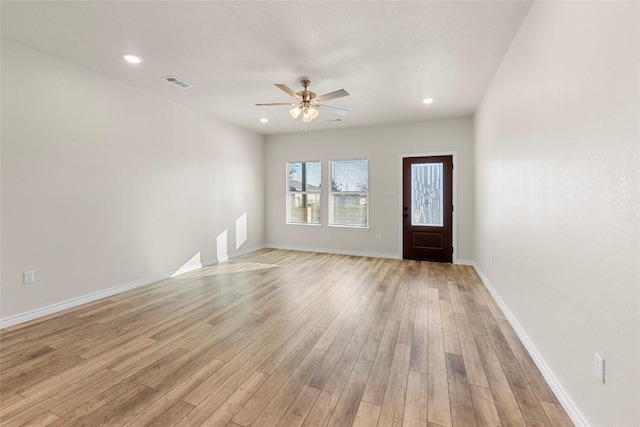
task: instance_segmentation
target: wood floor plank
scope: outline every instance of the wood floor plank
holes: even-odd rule
[[[177,426],[180,422],[194,407],[186,402],[178,401],[174,406],[164,413],[148,426],[153,427],[162,427]]]
[[[476,422],[464,362],[463,357],[455,354],[446,353],[447,374],[449,383],[449,395],[452,423],[455,426],[476,427]]]
[[[121,380],[122,377],[112,372],[105,369],[100,371],[94,375],[88,377],[86,381],[72,385],[62,390],[45,391],[41,394],[25,398],[21,396],[21,400],[15,401],[12,405],[2,402],[2,416],[9,419],[25,411],[29,411],[32,413],[43,413],[46,411],[51,411],[58,416],[64,412],[57,409],[56,406],[66,401],[76,405],[82,402],[82,398],[89,399],[91,395],[87,393],[97,393],[101,392],[105,380],[114,380],[104,385],[105,389]]]
[[[248,425],[253,422],[269,403],[274,396],[291,376],[307,356],[316,341],[323,333],[324,329],[318,328],[314,328],[286,359],[272,371],[269,378],[240,409],[234,418],[235,422],[244,425]],[[273,354],[267,361],[267,362],[273,358]],[[323,354],[320,350],[318,354]]]
[[[444,342],[442,329],[429,327],[428,362],[428,421],[446,427],[452,426],[450,403],[448,389],[448,381],[446,359],[444,349]]]
[[[322,356],[322,350],[311,349],[301,364],[299,365],[291,376],[273,397],[265,409],[260,413],[258,418],[250,425],[255,426],[272,426],[276,425],[284,415],[291,404],[304,385],[305,381],[319,362]]]
[[[129,426],[144,426],[155,421],[179,402],[184,397],[224,366],[224,362],[220,361],[216,359],[212,359],[203,364],[196,360],[193,366],[197,366],[198,370],[188,369],[192,365],[187,365],[184,378],[177,379],[171,376],[167,377],[153,389],[165,391],[156,400],[124,425]]]
[[[432,288],[428,288],[428,323],[429,327],[442,328],[442,324],[440,308],[440,302],[439,293],[438,289]]]
[[[570,420],[495,301],[471,266],[267,249],[18,325],[0,330],[0,421],[3,426],[40,425],[63,426],[95,425],[116,426],[227,425],[233,427],[255,425],[276,426],[426,426],[430,427],[520,425],[571,426]]]
[[[246,351],[224,365],[210,377],[203,382],[186,396],[183,400],[197,407],[206,399],[211,395],[213,391],[225,384],[228,379],[240,372],[248,377],[251,373],[251,366],[256,368],[266,360],[282,343],[269,339],[265,337],[256,341],[248,347]]]
[[[365,335],[367,338],[360,357],[370,361],[374,361],[377,355],[378,350],[380,347],[380,340],[381,340],[388,321],[391,307],[391,303],[385,303],[383,298],[375,313],[375,320],[369,324],[370,320],[363,316],[363,320],[354,333]],[[366,327],[361,329],[361,325],[366,324]]]
[[[370,368],[372,362],[361,359],[357,359],[366,338],[361,335],[354,334],[334,368],[305,420],[304,426],[323,426],[327,424],[338,402],[344,386],[347,381],[354,366],[357,364],[359,372]]]
[[[382,405],[389,375],[389,371],[391,367],[399,328],[399,322],[394,320],[389,320],[385,329],[380,345],[380,351],[378,352],[372,368],[371,374],[367,383],[362,400],[380,406]]]
[[[518,362],[518,364],[522,369],[531,387],[539,400],[554,403],[558,403],[556,396],[544,379],[531,357],[526,350],[524,346],[507,320],[498,319],[497,323]]]
[[[552,427],[540,403],[535,396],[523,372],[519,366],[503,364],[502,367],[511,389],[515,396],[525,421],[528,426]]]
[[[243,364],[238,363],[234,365],[235,360],[226,364],[210,378],[206,380],[196,389],[183,398],[185,402],[193,404],[196,408],[185,417],[186,423],[191,424],[196,424],[201,423],[213,413],[221,405],[248,379],[261,363],[273,353],[281,343],[273,340],[270,340],[263,345],[263,351],[255,353]],[[237,357],[242,361],[244,358]]]
[[[372,366],[372,362],[362,359],[358,359],[355,364],[344,387],[328,424],[329,427],[346,426],[352,425],[356,415],[357,409],[363,393]]]
[[[428,384],[427,375],[419,372],[409,371],[408,376],[403,422],[403,426],[408,427],[416,427],[426,425],[428,417],[427,409],[428,407]]]
[[[381,407],[364,401],[361,401],[357,411],[355,419],[353,425],[355,427],[368,427],[375,426],[378,424]]]
[[[400,343],[396,343],[391,366],[389,372],[389,379],[385,391],[379,419],[379,424],[386,426],[395,427],[402,426],[403,422],[406,391],[408,377],[410,358],[410,345]]]
[[[416,303],[415,298],[407,297],[405,305],[400,322],[398,337],[397,341],[404,344],[411,345],[413,340],[414,325],[415,319],[416,307]]]
[[[211,416],[204,421],[203,425],[223,425],[227,424],[253,395],[258,389],[269,377],[269,375],[259,372],[254,372],[238,389],[238,390],[229,397]]]
[[[552,426],[555,427],[572,427],[574,425],[560,404],[540,401],[540,403]]]
[[[320,389],[322,389],[332,372],[345,349],[348,345],[361,318],[361,315],[353,315],[351,316],[329,348],[324,354],[322,361],[317,367],[307,381],[307,385]]]
[[[465,313],[454,313],[455,320],[459,336],[460,344],[468,379],[469,384],[487,388],[489,387],[484,369],[470,325]]]
[[[136,383],[132,381],[124,381],[117,384],[111,388],[74,409],[50,424],[52,427],[77,426],[89,426],[98,425],[109,419],[109,417],[120,410],[124,409],[128,404],[142,394],[150,390],[148,387]]]
[[[487,378],[491,392],[495,401],[499,416],[503,424],[511,426],[525,426],[526,424],[519,406],[506,378],[504,372],[487,336],[477,335],[475,337],[481,358],[486,371]]]
[[[279,427],[298,427],[303,425],[305,419],[315,402],[321,390],[311,387],[305,385],[293,401],[277,425]]]
[[[59,417],[54,414],[50,412],[45,412],[39,416],[29,421],[28,425],[30,426],[28,427],[41,427],[49,425],[53,422],[57,420]]]
[[[469,385],[474,411],[476,422],[479,427],[484,426],[500,426],[501,424],[497,409],[489,388],[471,385]]]
[[[368,306],[366,310],[363,314],[362,322],[358,326],[354,333],[362,335],[367,335],[373,324],[376,319],[376,315],[379,310],[380,305],[384,296],[384,292],[377,291]]]
[[[444,336],[444,345],[446,353],[453,354],[462,355],[462,351],[460,346],[458,333],[451,302],[441,300],[440,305],[442,320],[442,325]]]
[[[491,312],[487,306],[478,308],[486,330],[498,357],[501,363],[505,365],[519,366],[519,362],[515,356]]]
[[[429,331],[428,324],[428,308],[418,307],[415,311],[413,338],[411,344],[411,350],[410,369],[414,371],[426,374],[428,369],[428,335]]]
[[[456,282],[454,277],[453,280],[447,281],[447,287],[449,291],[450,299],[451,306],[454,313],[465,313],[465,309],[460,295],[458,286]]]
[[[319,350],[326,351],[329,347],[344,325],[353,312],[359,301],[359,297],[355,296],[350,299],[344,307],[327,327],[322,336],[321,336],[313,347]]]

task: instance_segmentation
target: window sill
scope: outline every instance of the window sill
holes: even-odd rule
[[[336,229],[350,230],[357,231],[369,231],[371,227],[361,227],[353,226],[333,225],[328,225],[327,228]]]
[[[321,228],[322,226],[321,224],[305,223],[286,223],[287,226],[306,227],[310,227]]]

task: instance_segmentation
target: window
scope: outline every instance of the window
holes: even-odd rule
[[[321,180],[321,162],[289,162],[287,165],[287,223],[294,224],[313,224],[320,225],[320,202]]]
[[[361,159],[359,160],[342,160],[330,161],[330,178],[331,184],[330,193],[329,224],[333,226],[355,227],[368,228],[368,159]]]

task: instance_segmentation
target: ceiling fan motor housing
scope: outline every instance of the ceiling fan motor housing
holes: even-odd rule
[[[308,107],[311,100],[315,98],[316,98],[316,94],[312,92],[307,90],[307,88],[310,84],[310,80],[302,80],[301,83],[304,88],[304,90],[296,93],[298,94],[296,95],[300,96],[303,106]]]

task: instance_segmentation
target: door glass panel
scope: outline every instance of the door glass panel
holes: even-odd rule
[[[443,163],[422,163],[422,164],[411,164],[411,222],[412,226],[443,226]]]

